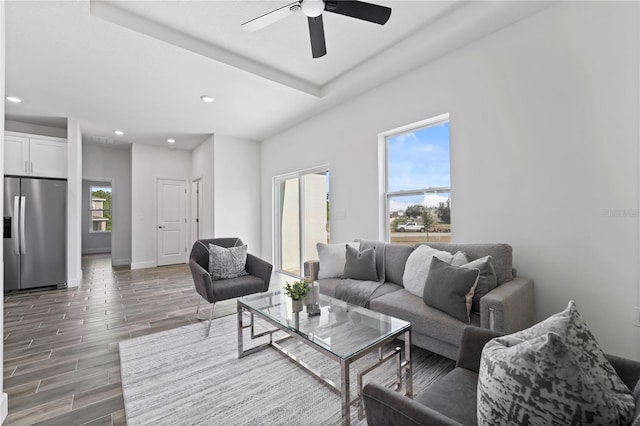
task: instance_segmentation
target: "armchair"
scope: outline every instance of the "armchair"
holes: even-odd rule
[[[475,327],[465,327],[455,369],[429,387],[412,400],[394,391],[374,383],[368,383],[363,389],[363,398],[367,420],[369,426],[391,425],[396,426],[421,425],[446,426],[477,425],[477,386],[482,350],[489,340],[502,334],[494,331]],[[635,389],[640,377],[640,362],[606,354],[607,358],[623,381],[631,390]],[[636,413],[634,417],[636,421],[640,420],[640,393],[636,393]]]
[[[207,338],[210,333],[213,311],[216,302],[256,293],[268,291],[273,265],[251,254],[247,254],[245,269],[249,275],[228,279],[212,280],[209,271],[209,254],[208,245],[212,244],[226,248],[240,246],[244,243],[238,238],[215,238],[197,240],[194,244],[190,254],[189,265],[197,293],[212,305],[207,333]],[[200,301],[199,297],[196,313],[198,317]]]

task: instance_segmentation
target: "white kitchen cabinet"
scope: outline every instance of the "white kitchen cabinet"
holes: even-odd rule
[[[4,145],[4,173],[10,175],[29,175],[29,138],[6,135]]]
[[[4,175],[15,175],[40,177],[63,178],[67,178],[67,143],[62,139],[58,138],[38,137],[34,135],[27,135],[21,136],[17,133],[5,134],[4,171]]]
[[[31,176],[65,178],[67,177],[67,143],[48,140],[30,139],[30,168]]]

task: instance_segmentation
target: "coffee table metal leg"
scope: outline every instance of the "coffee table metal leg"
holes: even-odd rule
[[[342,424],[345,426],[350,426],[350,406],[351,402],[350,393],[350,382],[349,361],[345,360],[341,360],[341,382],[342,416]]]
[[[406,391],[405,395],[410,398],[413,398],[413,388],[412,371],[411,348],[411,332],[410,330],[405,333],[405,359],[404,363],[405,375]]]
[[[240,306],[238,306],[237,312],[237,316],[238,338],[238,358],[242,358],[243,356],[243,321],[242,316],[243,318],[243,308]]]

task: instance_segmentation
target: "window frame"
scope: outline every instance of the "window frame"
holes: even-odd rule
[[[98,211],[103,212],[113,212],[113,188],[111,183],[105,182],[106,183],[94,184],[89,184],[89,228],[88,232],[91,234],[107,234],[112,232],[112,230],[101,230],[97,231],[93,229],[94,220],[93,219],[93,212]],[[111,203],[111,209],[97,209],[93,208],[93,196],[94,188],[106,188],[108,187],[111,191],[112,196]],[[113,214],[110,219],[113,228]]]
[[[389,155],[387,142],[389,138],[413,131],[442,124],[450,121],[450,114],[446,113],[440,115],[393,129],[379,134],[379,166],[381,171],[379,180],[380,194],[380,211],[383,219],[379,221],[380,224],[379,235],[381,239],[387,242],[391,242],[390,227],[390,201],[393,197],[404,196],[411,196],[444,193],[448,193],[451,201],[452,196],[451,191],[451,183],[449,187],[434,187],[420,188],[409,190],[389,191],[389,169],[388,165]],[[451,133],[449,136],[449,158],[451,163]]]

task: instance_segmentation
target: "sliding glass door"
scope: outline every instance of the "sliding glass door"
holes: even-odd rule
[[[322,167],[278,177],[274,179],[276,200],[274,216],[275,218],[276,270],[295,276],[302,276],[304,261],[318,259],[316,247],[317,242],[329,243],[329,175],[328,168]]]

